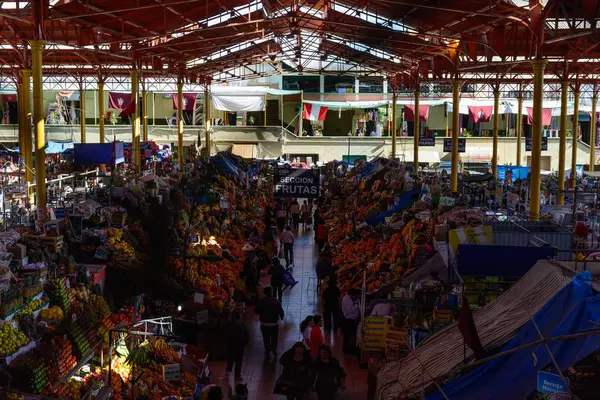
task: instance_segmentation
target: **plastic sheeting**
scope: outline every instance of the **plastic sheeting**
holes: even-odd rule
[[[260,111],[264,111],[265,107],[265,96],[237,96],[233,95],[229,96],[211,94],[211,99],[213,108],[220,111],[243,112]]]
[[[72,142],[55,142],[49,141],[47,144],[45,152],[47,153],[45,154],[62,154],[68,152],[73,149],[74,149],[74,143]]]
[[[123,153],[124,153],[122,142],[117,142],[115,143],[100,143],[78,144],[74,144],[74,164],[79,165],[95,165],[106,164],[110,165],[114,162],[117,164],[124,161]]]
[[[375,217],[366,220],[366,223],[370,225],[375,225],[384,221],[388,217],[405,209],[411,207],[415,200],[417,195],[421,193],[421,188],[415,188],[401,195],[399,200],[392,209],[385,212]]]
[[[549,354],[542,343],[492,360],[443,385],[442,389],[447,397],[456,400],[484,399],[488,400],[525,399],[536,390],[537,372],[549,366],[552,367],[552,373],[557,374]],[[549,338],[578,333],[597,328],[591,321],[600,322],[600,296],[594,296],[590,281],[591,277],[587,271],[575,276],[572,282],[548,301],[533,318],[537,327],[545,338]],[[547,342],[549,349],[562,371],[575,364],[590,354],[600,349],[600,335],[592,335],[575,339]],[[499,350],[500,353],[541,339],[535,325],[530,320],[521,329],[515,337]],[[441,400],[445,397],[437,389],[427,397],[427,400]]]

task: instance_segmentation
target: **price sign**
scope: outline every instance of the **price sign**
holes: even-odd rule
[[[418,145],[422,147],[431,147],[435,146],[435,136],[420,136]]]
[[[174,381],[181,380],[180,364],[170,364],[168,365],[164,365],[163,368],[163,377],[164,381]]]
[[[548,149],[548,137],[545,137],[545,136],[541,138],[542,140],[542,151],[547,151]],[[532,151],[532,139],[533,138],[530,137],[526,138],[526,151]]]

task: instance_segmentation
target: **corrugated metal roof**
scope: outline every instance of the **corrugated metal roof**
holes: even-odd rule
[[[529,320],[531,315],[535,315],[549,300],[572,280],[573,272],[558,262],[550,260],[538,261],[532,269],[511,288],[495,301],[473,313],[474,320],[483,346],[488,350],[501,346],[513,337],[517,330]],[[434,384],[432,378],[445,375],[464,362],[463,338],[455,322],[430,338],[401,361],[390,362],[383,367],[378,376],[377,400],[393,400],[405,398],[421,391],[422,386],[426,388]],[[467,347],[467,360],[473,356],[472,351]]]

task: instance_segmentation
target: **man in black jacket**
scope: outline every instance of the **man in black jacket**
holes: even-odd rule
[[[279,319],[283,320],[284,316],[284,312],[280,301],[272,296],[272,287],[265,287],[263,292],[264,292],[265,297],[258,302],[255,308],[255,312],[260,318],[261,331],[263,336],[263,340],[265,349],[265,356],[269,357],[271,351],[276,358],[277,356],[278,324]]]
[[[226,373],[228,377],[231,372],[235,363],[235,378],[238,382],[241,378],[242,362],[245,348],[249,341],[249,334],[247,329],[242,320],[241,315],[238,311],[233,311],[229,328],[227,331],[226,344],[227,342],[227,360]]]

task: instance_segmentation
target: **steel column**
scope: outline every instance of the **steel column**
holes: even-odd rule
[[[205,140],[206,156],[209,157],[210,155],[211,144],[210,131],[210,101],[209,84],[205,85],[204,98],[205,96],[204,104],[204,108],[205,130]]]
[[[573,131],[572,144],[571,167],[571,176],[572,188],[575,188],[576,177],[577,155],[578,144],[579,130],[579,123],[578,118],[579,112],[579,108],[580,90],[579,83],[576,83],[574,94],[574,108],[572,121]]]
[[[21,69],[22,78],[24,107],[24,118],[23,122],[24,144],[23,152],[24,156],[25,172],[25,181],[33,184],[33,148],[31,126],[30,83],[32,73],[31,69]],[[29,197],[29,202],[32,206],[34,202],[33,190],[31,188],[28,193]]]
[[[130,72],[131,76],[131,93],[132,97],[131,101],[133,101],[135,105],[134,111],[132,115],[132,146],[134,154],[133,158],[135,171],[139,176],[141,166],[140,143],[140,127],[139,112],[138,108],[139,106],[138,102],[139,98],[139,91],[138,70],[133,68]]]
[[[413,155],[414,169],[415,173],[418,173],[419,165],[418,152],[418,148],[420,132],[420,115],[419,111],[420,105],[419,106],[420,100],[420,90],[417,89],[414,94],[415,95],[414,104],[415,111],[414,112],[414,148]]]
[[[566,152],[567,122],[568,94],[569,84],[568,80],[561,82],[561,115],[560,119],[559,144],[559,157],[558,180],[558,205],[564,205],[565,176]]]
[[[453,94],[452,129],[452,135],[451,180],[451,189],[452,193],[457,193],[458,187],[458,166],[459,160],[458,147],[459,127],[460,115],[459,111],[460,95],[461,81],[457,79],[453,79]]]
[[[540,187],[541,157],[542,117],[543,95],[543,86],[544,70],[548,61],[539,59],[532,61],[534,73],[533,113],[532,116],[533,121],[532,128],[532,152],[530,182],[530,220],[535,221],[539,220],[540,208]]]
[[[183,124],[183,84],[180,79],[177,86],[178,91],[177,108],[177,122],[178,130],[177,128],[178,138],[178,167],[179,171],[183,171],[184,156],[183,153],[183,133],[184,129]]]
[[[395,89],[393,93],[392,110],[392,151],[391,158],[394,159],[396,158],[396,146],[397,136],[396,132],[397,126],[396,117],[397,95],[395,91]]]
[[[45,150],[45,111],[43,108],[42,54],[46,42],[42,40],[33,40],[29,42],[32,53],[33,92],[34,123],[36,138],[35,149],[36,163],[35,167],[36,175],[36,194],[37,218],[41,223],[45,219],[46,203],[46,174],[45,159],[46,155]]]
[[[98,98],[99,120],[99,137],[100,143],[105,143],[105,117],[104,94],[104,82],[99,80],[98,85]]]
[[[516,151],[516,166],[521,166],[522,156],[521,157],[522,141],[522,125],[523,115],[522,111],[523,105],[523,97],[521,92],[519,92],[518,103],[518,107],[516,127],[517,146]]]
[[[144,141],[148,141],[148,124],[147,103],[147,91],[143,89],[142,94],[142,109],[143,117],[142,121],[143,127],[143,139]]]
[[[86,131],[85,112],[86,108],[85,107],[85,90],[80,90],[80,125],[81,139],[81,143],[86,143]]]
[[[589,171],[593,172],[595,169],[595,148],[596,144],[597,124],[596,112],[597,106],[597,84],[594,85],[591,108],[592,116],[591,114],[590,133],[590,156]]]
[[[498,141],[499,119],[499,99],[500,93],[499,88],[495,87],[493,95],[494,95],[494,104],[493,127],[493,143],[492,166],[492,173],[495,177],[497,176],[498,154]]]
[[[24,131],[25,125],[25,116],[24,99],[25,95],[23,89],[23,84],[21,80],[17,86],[17,94],[18,116],[18,124],[19,152],[21,156],[21,160],[24,160],[25,156],[25,147],[24,143],[25,139],[25,135]]]

